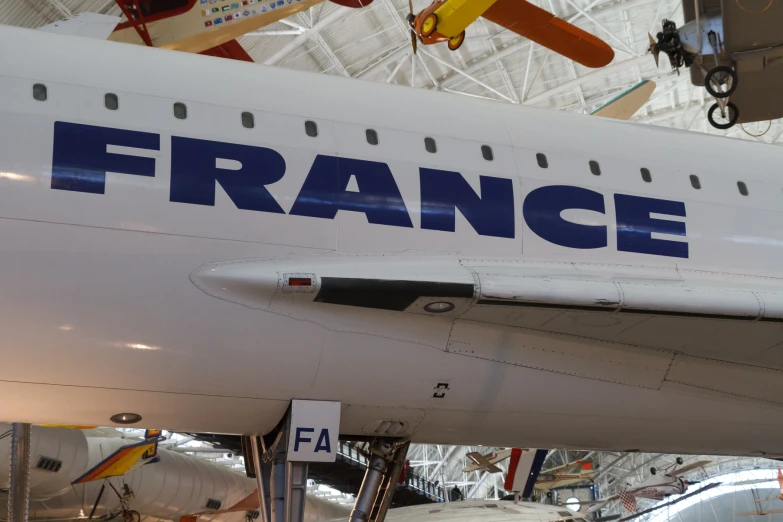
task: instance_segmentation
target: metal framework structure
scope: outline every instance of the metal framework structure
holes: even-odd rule
[[[649,102],[634,116],[634,121],[668,127],[720,134],[778,144],[783,136],[783,121],[738,125],[728,131],[717,131],[707,123],[706,112],[713,102],[703,88],[692,87],[687,73],[679,76],[663,63],[658,69],[648,52],[648,33],[656,34],[664,17],[682,23],[681,0],[531,0],[544,8],[602,38],[614,48],[616,55],[613,63],[601,69],[588,69],[481,18],[469,28],[465,44],[456,52],[448,51],[445,45],[419,46],[419,54],[413,55],[405,18],[409,10],[407,0],[377,0],[363,9],[351,9],[331,3],[327,0],[302,13],[242,37],[239,41],[257,63],[286,67],[385,83],[391,83],[549,109],[589,113],[619,93],[644,79],[655,80],[657,88]],[[0,23],[30,27],[36,27],[85,11],[122,15],[113,0],[3,0],[0,4]],[[414,11],[424,8],[430,0],[414,0]]]

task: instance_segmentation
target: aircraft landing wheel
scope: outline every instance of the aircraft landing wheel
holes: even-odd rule
[[[728,102],[726,105],[726,109],[725,114],[722,114],[718,103],[713,104],[708,111],[708,121],[714,128],[722,130],[728,129],[734,126],[737,122],[739,118],[739,111],[735,104]]]
[[[725,98],[733,94],[737,87],[738,83],[738,76],[734,70],[727,66],[717,66],[710,70],[705,77],[705,87],[710,95],[716,98]]]
[[[448,48],[452,51],[456,51],[461,46],[465,39],[465,31],[462,31],[459,35],[453,37],[448,40]]]
[[[657,473],[657,469],[655,467],[651,467],[653,468],[650,468],[650,471],[651,475],[656,475]]]
[[[134,510],[124,511],[122,518],[124,522],[140,522],[141,517],[139,512]]]
[[[435,13],[431,13],[425,17],[421,25],[421,36],[426,38],[432,35],[435,31],[437,27],[438,22],[438,18]]]

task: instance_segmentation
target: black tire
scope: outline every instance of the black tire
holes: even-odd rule
[[[684,461],[681,457],[677,457],[676,459],[676,463],[679,465],[681,465],[685,462]]]
[[[128,510],[130,511],[125,511],[123,514],[123,522],[140,522],[141,518],[140,514],[138,511],[132,510]]]
[[[734,126],[737,122],[739,118],[739,110],[733,103],[729,102],[726,105],[727,118],[725,123],[717,121],[715,114],[717,110],[718,116],[722,118],[720,115],[720,107],[718,103],[713,104],[708,111],[708,121],[715,129],[725,130]]]
[[[651,475],[656,475],[657,473],[657,469],[654,467],[653,466],[650,470]]]
[[[718,66],[708,71],[704,79],[705,88],[710,95],[716,98],[725,98],[734,93],[738,85],[738,76],[734,70],[727,66]],[[728,83],[728,87],[726,91],[715,90],[713,83],[714,79],[718,85],[722,85],[724,82]]]

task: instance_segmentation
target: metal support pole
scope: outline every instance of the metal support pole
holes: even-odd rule
[[[272,468],[270,480],[270,504],[271,522],[288,522],[286,519],[286,505],[287,501],[286,490],[286,469],[287,435],[285,432],[275,454],[272,463]]]
[[[90,513],[88,520],[92,520],[95,513],[98,507],[100,501],[105,490],[105,484],[106,483],[102,484],[101,488],[97,497]]]
[[[356,498],[354,509],[350,512],[349,522],[367,522],[369,519],[389,463],[387,459],[379,454],[390,454],[394,448],[389,441],[380,441],[378,445],[380,450],[379,452],[373,451],[368,465],[367,470],[358,494]],[[373,450],[377,449],[373,446]]]
[[[30,456],[31,434],[31,424],[14,423],[12,426],[10,460],[10,483],[8,499],[8,522],[28,522],[29,495]]]
[[[258,439],[257,435],[250,437],[251,450],[256,477],[259,499],[259,507],[261,522],[270,522],[269,512],[267,507],[263,471],[261,464],[261,460],[259,456]]]

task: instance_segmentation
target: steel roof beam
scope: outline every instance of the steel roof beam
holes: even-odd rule
[[[336,22],[343,20],[354,10],[348,7],[338,6],[335,10],[325,17],[323,17],[314,23],[313,27],[298,36],[281,49],[264,61],[265,65],[275,65],[303,46],[311,35],[316,35]],[[315,5],[311,10],[319,6]]]

